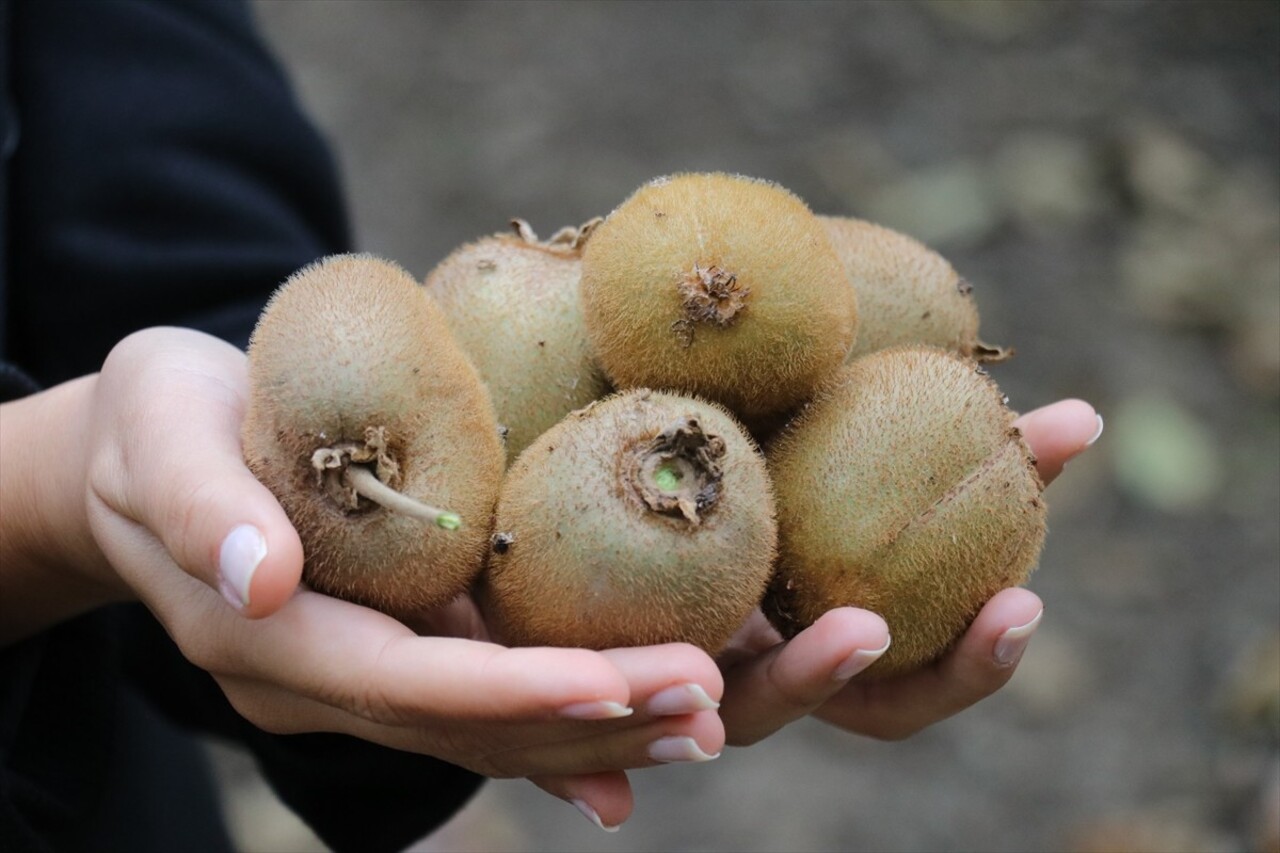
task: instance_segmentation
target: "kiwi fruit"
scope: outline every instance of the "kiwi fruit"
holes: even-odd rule
[[[935,346],[984,363],[1004,361],[1013,355],[1013,349],[990,346],[978,339],[979,315],[972,285],[960,276],[945,258],[912,237],[879,224],[847,216],[818,215],[818,220],[823,224],[855,290],[859,314],[857,335],[846,361],[889,347],[914,345]],[[767,443],[795,412],[791,411],[750,424],[758,442]]]
[[[467,353],[488,388],[501,425],[505,428],[508,458],[513,460],[526,446],[570,412],[608,393],[608,384],[594,360],[588,342],[578,292],[583,244],[600,219],[562,229],[543,242],[524,220],[513,220],[514,233],[488,236],[454,250],[428,274],[423,285],[444,311],[456,341]]]
[[[249,469],[276,495],[299,534],[304,548],[304,580],[314,589],[401,617],[445,604],[468,588],[482,567],[493,507],[504,467],[504,454],[492,405],[476,371],[452,339],[442,312],[409,274],[395,264],[367,255],[336,255],[297,271],[273,294],[252,335],[248,355],[251,389],[241,436]]]
[[[848,363],[765,451],[779,509],[779,561],[762,609],[782,635],[790,638],[831,608],[852,604],[884,616],[894,643],[863,677],[885,677],[919,668],[940,656],[968,626],[983,604],[1001,589],[1024,582],[1037,561],[1045,534],[1046,509],[1032,454],[1012,422],[1014,417],[994,383],[976,363],[937,348],[906,347],[881,350]]]
[[[599,364],[618,388],[651,387],[694,395],[721,403],[749,424],[800,405],[845,359],[856,334],[858,312],[854,291],[820,221],[799,198],[775,183],[724,173],[691,173],[656,179],[639,188],[606,218],[592,235],[583,252],[581,290],[588,335]]]
[[[722,648],[761,600],[776,551],[776,526],[771,489],[761,453],[739,423],[721,407],[697,398],[634,388],[603,399],[572,413],[532,443],[509,469],[498,500],[494,537],[478,598],[491,631],[505,644],[607,648],[687,641],[713,653]]]
[[[971,284],[959,275],[945,258],[915,239],[889,228],[857,218],[820,215],[818,219],[823,224],[856,292],[859,309],[858,335],[848,359],[893,346],[912,345],[936,346],[983,362],[1002,361],[1013,355],[1013,350],[990,346],[978,340],[979,314]]]

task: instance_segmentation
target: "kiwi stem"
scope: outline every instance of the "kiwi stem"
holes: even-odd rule
[[[461,525],[461,519],[457,514],[432,507],[394,490],[378,479],[370,469],[363,465],[348,465],[344,472],[344,477],[349,485],[359,494],[391,511],[432,523],[446,530],[457,530]]]
[[[553,251],[572,254],[580,252],[587,239],[599,224],[603,221],[603,217],[595,217],[579,226],[567,226],[556,231],[547,241],[540,241],[528,222],[520,218],[513,218],[509,223],[517,235],[525,244]]]
[[[981,364],[1001,363],[1010,359],[1016,353],[1012,347],[1003,347],[995,346],[976,340],[970,347],[972,357]]]

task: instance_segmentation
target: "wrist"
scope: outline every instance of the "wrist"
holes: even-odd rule
[[[98,549],[89,526],[86,502],[86,478],[92,400],[97,375],[75,379],[39,393],[0,406],[0,590],[0,643],[12,641],[106,603],[129,598],[129,591]]]

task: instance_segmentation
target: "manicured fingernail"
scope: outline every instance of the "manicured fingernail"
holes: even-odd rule
[[[693,738],[686,736],[668,736],[656,740],[649,745],[647,753],[652,760],[665,763],[684,762],[702,762],[712,760],[718,757],[719,753],[713,755],[705,753]]]
[[[993,656],[996,663],[1001,666],[1010,666],[1017,663],[1025,650],[1030,638],[1040,623],[1043,613],[1042,609],[1033,619],[1023,625],[1011,628],[1000,635],[994,647]]]
[[[1085,444],[1086,447],[1093,445],[1098,440],[1102,434],[1104,429],[1104,422],[1102,417],[1100,414],[1096,414],[1097,424],[1095,433],[1089,438]]]
[[[693,683],[688,683],[665,688],[652,696],[646,704],[646,712],[656,716],[670,716],[688,714],[706,710],[716,710],[720,704],[712,699],[700,685]]]
[[[608,826],[604,825],[598,814],[586,801],[579,799],[574,799],[569,801],[590,821],[596,826],[604,831],[612,833],[616,832],[620,829],[620,825],[614,826]]]
[[[560,716],[577,720],[598,720],[622,718],[633,714],[633,709],[616,702],[608,701],[591,701],[571,704],[560,709]]]
[[[885,643],[881,648],[869,650],[865,649],[859,649],[854,652],[833,671],[832,677],[834,681],[846,681],[865,669],[881,657],[889,648],[892,639],[887,637]]]
[[[254,573],[267,552],[266,540],[257,528],[247,523],[234,528],[222,542],[219,555],[219,590],[233,607],[242,610],[248,606],[250,599],[250,586]]]

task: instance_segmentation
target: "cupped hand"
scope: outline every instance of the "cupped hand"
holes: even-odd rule
[[[935,664],[913,673],[881,681],[860,682],[855,676],[878,658],[891,641],[885,622],[874,613],[850,607],[834,609],[785,643],[758,611],[736,637],[720,660],[725,673],[725,692],[720,711],[730,745],[752,744],[809,713],[849,731],[883,739],[901,739],[959,712],[998,690],[1009,680],[1044,609],[1039,597],[1027,590],[1013,587],[997,594],[983,608],[959,642]],[[1090,405],[1078,400],[1065,400],[1022,415],[1016,422],[1037,459],[1037,470],[1046,485],[1060,474],[1065,464],[1097,439],[1103,422]]]
[[[369,609],[318,594],[299,585],[303,547],[279,504],[242,463],[239,434],[248,383],[244,353],[212,337],[181,329],[153,329],[135,334],[113,349],[94,387],[87,452],[88,518],[94,539],[119,579],[152,610],[188,659],[213,675],[234,707],[249,721],[272,733],[342,732],[393,748],[428,754],[491,777],[529,777],[546,790],[573,803],[601,826],[617,826],[633,806],[625,770],[668,762],[705,760],[720,753],[725,733],[714,708],[724,685],[715,661],[689,645],[670,645],[602,652],[550,648],[512,649],[473,638],[481,630],[473,608],[465,599],[431,620],[443,636],[421,636],[399,621]]]
[[[248,472],[241,459],[239,433],[247,387],[244,354],[213,338],[190,331],[154,329],[132,336],[114,349],[95,385],[88,446],[88,517],[94,540],[117,577],[156,614],[187,658],[213,674],[236,709],[257,726],[274,732],[339,731],[397,749],[426,753],[492,777],[524,777],[575,805],[600,826],[617,827],[633,808],[626,769],[714,757],[725,743],[750,744],[809,712],[852,731],[884,738],[904,737],[983,698],[1006,682],[1041,612],[1039,598],[1022,589],[1005,590],[990,601],[952,652],[927,670],[889,681],[861,684],[852,676],[873,661],[889,640],[881,618],[854,608],[835,609],[785,644],[758,614],[718,666],[691,646],[673,645],[595,652],[571,649],[510,649],[484,641],[480,618],[467,600],[423,619],[437,634],[425,637],[388,616],[300,588],[302,546],[275,498]],[[1094,437],[1100,423],[1087,403],[1069,400],[1028,414],[1019,420],[1046,483]]]

